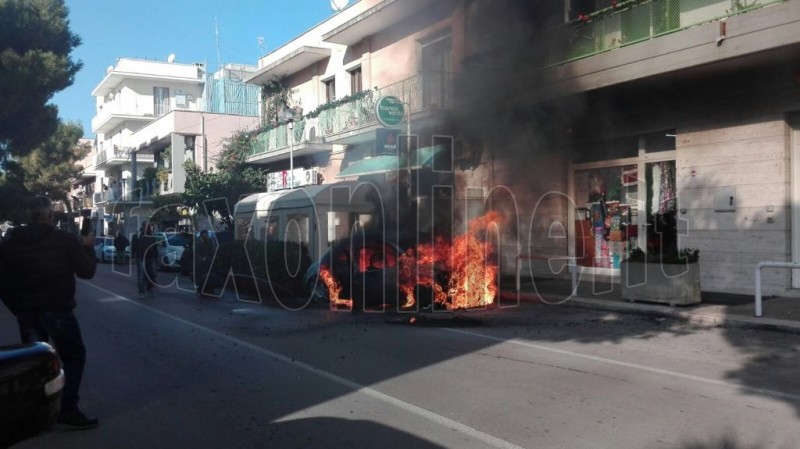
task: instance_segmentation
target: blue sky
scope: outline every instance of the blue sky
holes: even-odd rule
[[[328,0],[196,0],[189,2],[178,0],[66,0],[69,11],[70,29],[81,37],[83,43],[73,51],[72,58],[83,62],[83,68],[77,75],[73,85],[55,95],[51,101],[58,106],[61,119],[67,121],[80,121],[84,129],[84,137],[93,138],[90,119],[95,115],[94,99],[90,93],[104,76],[109,65],[114,65],[117,58],[124,57],[165,60],[171,52],[176,54],[175,62],[184,63],[205,62],[211,71],[217,68],[217,40],[215,30],[215,18],[219,35],[219,56],[222,63],[242,63],[256,65],[260,56],[273,50],[334,14]],[[259,48],[258,37],[263,37],[265,49]]]

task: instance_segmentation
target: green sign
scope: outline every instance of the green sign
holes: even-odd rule
[[[399,98],[392,96],[383,96],[385,97],[380,97],[376,103],[376,116],[379,123],[386,127],[390,127],[395,126],[403,121],[405,117],[404,105]]]

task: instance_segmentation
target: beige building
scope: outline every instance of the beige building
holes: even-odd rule
[[[264,86],[263,120],[250,160],[272,172],[271,191],[350,179],[397,187],[396,194],[415,206],[418,222],[435,232],[437,225],[461,233],[465,222],[491,209],[502,211],[505,221],[500,224],[499,249],[503,274],[514,274],[516,261],[521,261],[524,281],[579,272],[582,282],[598,279],[619,281],[619,265],[635,247],[658,253],[684,248],[699,248],[703,290],[752,294],[755,265],[761,260],[800,261],[800,151],[796,111],[800,110],[800,68],[792,62],[800,49],[800,5],[797,1],[665,0],[567,0],[556,2],[519,2],[511,0],[360,0],[260,60],[248,82]],[[399,99],[408,117],[394,124],[397,153],[384,152],[386,134],[375,113],[377,100],[388,95]],[[800,284],[800,274],[775,269],[764,274],[766,294],[791,294]],[[438,216],[437,211],[454,209],[451,219]],[[416,136],[407,152],[405,134]]]

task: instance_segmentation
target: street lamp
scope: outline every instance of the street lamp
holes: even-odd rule
[[[294,189],[294,181],[293,177],[294,175],[293,152],[294,137],[293,132],[293,125],[294,121],[299,119],[302,117],[298,112],[293,109],[288,107],[285,104],[281,107],[280,118],[286,122],[288,131],[289,146],[290,164],[289,177],[290,189]]]

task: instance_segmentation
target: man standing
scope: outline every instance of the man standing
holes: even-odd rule
[[[129,245],[130,243],[128,239],[121,230],[119,231],[116,237],[113,242],[116,252],[116,258],[120,260],[125,261],[125,250]]]
[[[82,233],[80,240],[73,235],[54,227],[52,203],[47,197],[37,196],[27,202],[28,226],[16,228],[0,246],[0,264],[4,267],[0,284],[0,296],[9,308],[16,316],[22,341],[27,343],[36,341],[51,342],[60,356],[65,374],[65,379],[59,423],[77,428],[92,428],[97,426],[98,420],[84,415],[78,407],[79,393],[85,362],[85,349],[79,324],[73,312],[76,306],[75,294],[76,286],[75,276],[85,279],[91,279],[95,275],[96,261],[93,249],[94,235],[89,229]]]

